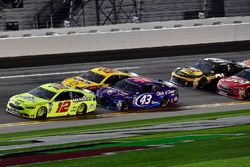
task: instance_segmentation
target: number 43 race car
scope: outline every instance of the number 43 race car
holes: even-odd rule
[[[172,84],[168,82],[164,83],[151,80],[151,79],[139,77],[130,78],[124,79],[120,81],[114,85],[106,88],[101,88],[96,92],[97,100],[98,104],[112,110],[124,110],[140,108],[149,108],[162,106],[160,107],[166,107],[170,103],[176,103],[178,100],[178,91],[176,87]]]
[[[6,111],[12,114],[17,115],[22,117],[33,118],[40,118],[53,117],[73,115],[81,114],[90,112],[96,110],[96,98],[94,94],[89,91],[78,90],[67,88],[59,84],[55,83],[51,83],[49,84],[45,84],[34,89],[26,93],[19,94],[11,97],[7,105]]]

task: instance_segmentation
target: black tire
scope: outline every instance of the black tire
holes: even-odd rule
[[[243,98],[247,99],[250,99],[250,88],[248,88],[245,92],[245,97]]]
[[[127,99],[126,101],[122,103],[121,110],[121,111],[125,111],[130,109],[130,103]]]
[[[161,101],[160,106],[164,108],[168,106],[167,105],[169,104],[169,99],[166,97],[164,97]]]
[[[87,109],[87,105],[83,103],[81,103],[77,108],[76,116],[77,115],[81,115],[86,114]]]
[[[47,108],[43,106],[44,107],[40,107],[37,111],[36,116],[37,119],[45,119],[47,116]]]
[[[207,79],[205,78],[201,78],[201,79],[198,84],[197,88],[202,89],[206,87],[207,85]]]

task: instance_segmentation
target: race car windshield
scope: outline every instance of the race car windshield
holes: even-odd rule
[[[243,71],[235,75],[238,77],[243,78],[249,81],[250,81],[250,71]]]
[[[88,71],[88,72],[81,74],[80,77],[87,80],[97,83],[99,83],[106,77],[100,74],[95,73],[91,71]]]
[[[28,92],[30,94],[39,98],[45,99],[48,100],[52,99],[55,95],[57,93],[48,90],[41,87],[37,87],[39,88],[36,88]]]
[[[120,81],[114,85],[116,87],[124,91],[131,92],[139,92],[140,91],[140,87],[139,89],[138,85],[133,84],[125,80],[122,80]]]
[[[204,73],[209,73],[214,70],[212,68],[211,66],[212,65],[205,61],[200,61],[196,63],[193,67],[199,69],[200,70]]]

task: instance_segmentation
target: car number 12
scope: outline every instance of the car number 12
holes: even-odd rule
[[[63,112],[67,112],[70,106],[71,102],[69,101],[65,101],[67,102],[60,102],[58,105],[57,111],[55,112],[59,113]]]

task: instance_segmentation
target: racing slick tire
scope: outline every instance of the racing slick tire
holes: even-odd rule
[[[165,98],[162,98],[160,105],[161,107],[165,108],[169,103],[169,99],[167,97],[163,97]]]
[[[47,116],[47,108],[43,106],[41,107],[37,110],[36,117],[38,119],[45,119]]]
[[[205,78],[201,78],[201,79],[198,84],[197,87],[198,89],[202,89],[206,87],[207,85],[207,79]]]
[[[129,109],[130,107],[130,103],[127,99],[126,101],[122,103],[121,110],[121,111],[125,111]]]
[[[86,114],[87,108],[86,104],[82,103],[77,107],[77,110],[76,115],[81,115]]]
[[[247,90],[246,88],[245,95],[245,99],[250,99],[250,88],[248,88]]]

